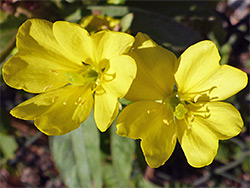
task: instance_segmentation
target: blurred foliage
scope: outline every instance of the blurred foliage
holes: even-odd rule
[[[249,12],[238,18],[233,14],[240,9],[241,14],[245,13],[244,1],[143,1],[109,0],[105,1],[97,0],[80,0],[24,1],[9,0],[0,2],[0,53],[1,67],[6,60],[16,52],[15,43],[15,35],[20,25],[28,18],[42,18],[50,21],[63,20],[82,24],[84,16],[97,15],[105,19],[100,21],[102,28],[126,32],[136,35],[138,31],[145,33],[158,43],[175,52],[177,56],[190,45],[204,39],[209,39],[215,42],[221,55],[221,64],[229,64],[239,68],[249,73],[250,64],[249,51]],[[250,161],[249,108],[250,96],[248,87],[235,96],[227,100],[239,109],[245,122],[245,127],[240,135],[227,141],[220,141],[219,150],[214,162],[208,167],[197,169],[188,166],[183,153],[178,145],[173,155],[164,166],[157,169],[151,169],[147,167],[139,146],[139,142],[116,135],[115,121],[107,132],[101,134],[96,128],[92,113],[86,121],[76,130],[64,136],[49,137],[51,154],[60,176],[65,185],[69,187],[166,187],[248,187],[250,182]],[[22,122],[25,126],[16,123],[7,113],[10,108],[31,96],[24,93],[10,88],[1,81],[1,108],[0,139],[1,169],[7,169],[11,177],[21,176],[20,169],[22,156],[31,145],[47,138],[36,130],[31,124],[27,129],[27,122]],[[50,183],[50,187],[56,187],[56,172],[49,173],[44,177],[54,180]],[[112,19],[120,21],[115,27],[110,27],[110,21],[103,16],[108,16]],[[124,108],[132,102],[120,98],[120,109]],[[26,180],[20,180],[19,187]],[[96,32],[100,29],[89,31]]]

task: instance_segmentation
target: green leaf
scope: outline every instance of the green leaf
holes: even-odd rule
[[[69,187],[102,187],[102,171],[100,161],[100,147],[99,132],[96,127],[93,117],[93,113],[91,113],[87,120],[77,129],[65,135],[61,136],[57,136],[51,137],[51,149],[54,160],[57,167],[65,184]]]
[[[123,32],[127,31],[130,27],[132,23],[134,15],[133,17],[133,13],[130,13],[126,14],[123,18],[122,16],[121,23],[121,29],[122,27],[121,31]]]
[[[246,156],[246,157],[242,164],[242,168],[245,172],[249,172],[250,170],[250,155]]]
[[[75,22],[79,21],[82,17],[82,12],[80,8],[79,8],[74,11],[76,12],[74,12],[65,18],[66,21],[71,22]]]
[[[119,5],[125,4],[126,0],[107,0],[108,5],[109,4],[113,4],[118,5],[121,4]]]
[[[24,20],[25,19],[19,18],[17,18],[13,16],[9,16],[5,21],[0,24],[0,61],[2,62],[10,53],[15,46],[15,36],[17,32],[18,28]]]
[[[94,12],[94,11],[99,12],[103,15],[114,17],[121,17],[129,13],[133,13],[133,21],[130,27],[132,34],[136,35],[139,31],[147,34],[154,40],[158,43],[167,46],[174,46],[178,48],[185,48],[198,41],[202,39],[197,33],[190,29],[174,21],[169,19],[165,16],[163,14],[159,14],[155,11],[145,10],[145,9],[123,6],[88,6],[87,8]]]
[[[129,182],[132,170],[133,160],[134,155],[135,151],[135,141],[132,139],[124,137],[122,137],[116,134],[116,129],[115,122],[114,122],[111,128],[111,147],[112,161],[116,177],[118,179],[120,187],[129,187]]]
[[[5,159],[10,159],[14,157],[15,156],[15,152],[18,146],[14,137],[10,135],[0,132],[0,149],[3,155],[3,158],[1,156],[2,160],[4,158]]]
[[[215,159],[223,163],[228,163],[229,161],[230,154],[230,150],[228,146],[227,147],[227,143],[221,142],[220,142],[218,151],[216,156]]]
[[[102,182],[102,177],[101,160],[100,141],[100,131],[98,130],[94,120],[93,113],[92,111],[90,115],[90,116],[83,124],[83,131],[85,143],[85,145],[87,152],[87,158],[88,162],[91,172],[91,176],[93,180],[95,188],[101,188],[103,183]]]
[[[115,173],[113,169],[113,166],[110,164],[104,164],[102,168],[103,170],[103,178],[105,187],[110,188],[115,188],[119,187],[119,183],[117,178],[116,177]]]
[[[137,178],[136,176],[135,182],[136,181],[135,183],[136,187],[142,188],[146,188],[144,187],[149,188],[160,188],[160,186],[158,186],[150,182],[144,178],[142,174],[140,174],[140,176],[139,174]]]
[[[91,10],[93,12],[101,12],[102,15],[113,17],[121,17],[125,15],[129,12],[129,8],[125,6],[115,6],[112,5],[108,6],[88,6],[87,9]]]
[[[167,18],[163,15],[137,8],[131,8],[130,11],[134,12],[134,17],[133,22],[131,26],[131,31],[133,34],[137,34],[138,32],[142,32],[147,34],[154,40],[159,44],[163,44],[167,46],[172,45],[179,48],[185,48],[190,45],[200,40],[201,40],[201,38],[197,33],[186,27],[174,21]]]

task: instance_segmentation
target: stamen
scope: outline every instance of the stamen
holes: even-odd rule
[[[104,75],[103,80],[107,82],[114,80],[116,77],[116,73],[110,74],[106,74],[108,73],[104,74],[113,78],[109,79],[107,79]]]
[[[194,98],[194,102],[196,103],[201,96],[202,98],[202,95],[200,94],[196,95]]]
[[[95,83],[98,87],[101,83],[101,79],[98,78]]]
[[[94,91],[96,95],[101,95],[106,93],[106,90],[101,86],[103,85],[99,85],[95,87],[95,90],[94,88],[92,93],[94,93]]]
[[[187,93],[183,95],[181,93],[181,98],[188,102],[189,103],[193,104],[197,102],[198,102],[199,98],[200,99],[203,99],[203,101],[207,101],[207,100],[212,101],[210,100],[218,99],[218,97],[214,97],[210,98],[210,96],[209,96],[212,91],[216,88],[218,87],[214,86],[210,88],[202,91],[196,92]],[[203,102],[201,101],[199,101],[199,102]]]
[[[196,103],[189,100],[185,100],[186,103],[196,107],[204,107],[205,106],[205,102],[201,103],[203,102]]]
[[[216,99],[220,98],[217,96],[213,97],[212,98],[211,96],[210,101]]]
[[[208,92],[209,94],[216,88],[218,87],[216,86],[214,86],[210,88],[209,89],[197,92],[187,93],[190,94],[199,94]]]
[[[198,116],[206,119],[207,118],[211,116],[210,111],[208,107],[206,107],[206,110],[197,110],[192,112],[193,114],[193,116]]]
[[[190,120],[187,119],[189,118],[185,118],[184,121],[187,126],[187,129],[190,130],[192,129],[192,124],[194,120],[194,115],[191,115]],[[190,114],[189,115],[190,117]]]

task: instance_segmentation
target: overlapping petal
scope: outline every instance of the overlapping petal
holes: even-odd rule
[[[58,21],[53,24],[53,33],[55,37],[58,42],[67,53],[71,55],[71,59],[77,63],[82,65],[82,62],[90,64],[93,63],[93,51],[96,50],[93,45],[93,43],[87,31],[79,25],[74,23],[70,23],[65,21]]]
[[[178,88],[179,91],[183,93],[194,92],[194,88],[201,83],[205,81],[219,69],[219,65],[220,57],[219,53],[215,45],[210,41],[202,41],[191,46],[183,52],[181,56],[178,58],[179,64],[178,70],[177,71],[175,75],[175,78],[177,82]]]
[[[118,55],[121,55],[128,52],[131,48],[133,44],[134,40],[134,37],[128,34],[119,32],[111,31],[101,31],[91,36],[92,41],[95,48],[94,55],[95,62],[101,62],[104,60],[108,60]]]
[[[208,102],[205,107],[204,107],[198,110],[203,111],[205,111],[205,108],[208,108],[210,112],[208,113],[210,114],[208,117],[204,118],[198,116],[195,118],[198,123],[202,124],[208,128],[217,138],[218,139],[222,140],[231,138],[237,135],[241,132],[243,126],[243,122],[240,114],[238,110],[232,105],[228,103],[222,102]],[[192,108],[189,109],[192,110]]]
[[[136,37],[134,47],[135,49],[128,54],[135,59],[138,68],[137,72],[137,76],[132,85],[126,97],[128,99],[132,101],[145,100],[145,99],[150,100],[161,100],[173,90],[175,81],[173,75],[175,71],[176,67],[176,56],[170,51],[163,48],[152,41],[147,35],[139,33]]]
[[[54,66],[58,66],[58,68],[65,68],[73,70],[78,68],[82,63],[77,62],[71,54],[64,50],[64,45],[61,45],[56,39],[53,32],[53,27],[54,24],[48,21],[40,19],[29,19],[19,28],[17,36],[17,47],[22,55],[33,54],[31,55],[44,57],[44,59],[51,60],[51,64]]]
[[[4,64],[3,69],[3,77],[6,83],[12,87],[19,89],[23,89],[26,91],[33,93],[39,93],[50,90],[58,88],[66,84],[65,80],[64,73],[68,71],[75,71],[80,69],[80,65],[71,60],[67,53],[63,50],[54,37],[52,30],[52,23],[44,20],[34,19],[30,19],[23,24],[19,29],[17,36],[17,47],[19,51],[16,55],[11,58]]]
[[[118,113],[119,109],[119,105],[117,95],[116,97],[113,93],[106,89],[103,93],[98,93],[97,91],[95,95],[94,110],[94,116],[96,124],[99,130],[103,132],[106,131],[114,120]]]
[[[103,79],[101,85],[102,89],[96,91],[95,98],[95,103],[94,114],[97,126],[101,131],[105,131],[110,125],[118,114],[118,99],[124,96],[127,92],[130,86],[136,75],[136,65],[133,59],[126,55],[119,55],[121,56],[116,56],[110,59],[109,64],[106,70],[105,70]]]
[[[218,139],[214,133],[204,124],[201,122],[195,120],[192,124],[192,128],[187,130],[187,126],[183,120],[182,121],[178,121],[178,131],[177,136],[188,162],[191,166],[199,168],[211,164],[214,158],[217,153],[218,147]]]
[[[247,82],[247,75],[242,71],[233,67],[226,65],[219,66],[220,55],[215,45],[210,41],[202,41],[190,47],[180,56],[179,61],[179,66],[178,70],[175,75],[179,91],[184,94],[188,95],[194,93],[200,92],[212,89],[210,95],[209,93],[210,98],[214,98],[216,100],[223,100],[235,94],[241,90],[246,86]]]
[[[109,64],[108,70],[106,71],[105,72],[103,80],[103,87],[107,88],[108,90],[118,98],[122,98],[128,91],[132,83],[136,76],[136,71],[137,69],[135,61],[130,56],[124,55],[119,55],[121,56],[117,56],[110,59]]]
[[[34,97],[22,103],[13,109],[10,113],[15,117],[27,120],[33,120],[38,129],[48,135],[60,135],[65,134],[75,129],[87,118],[91,111],[93,103],[93,99],[90,86],[89,85],[81,86],[76,87],[76,86],[69,85],[62,88],[41,94]]]
[[[141,146],[145,157],[148,164],[153,168],[159,167],[159,166],[164,164],[166,160],[170,157],[175,147],[176,141],[176,135],[175,137],[176,130],[176,126],[172,125],[168,125],[164,124],[163,119],[165,119],[166,114],[165,112],[164,105],[151,101],[138,101],[128,106],[122,111],[117,120],[117,134],[123,136],[136,139],[141,139]]]
[[[17,54],[16,55],[9,60],[9,61],[4,64],[3,73],[3,77],[6,83],[12,87],[18,89],[22,89],[29,92],[34,93],[44,92],[58,88],[63,86],[68,83],[67,79],[65,75],[66,70],[59,69],[52,65],[51,66],[51,61],[47,60],[40,56],[36,56],[35,59],[33,55],[27,54],[26,56]],[[15,66],[12,65],[15,64]]]

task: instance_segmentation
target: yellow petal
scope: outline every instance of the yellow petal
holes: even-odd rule
[[[118,101],[117,97],[107,90],[106,91],[102,91],[104,92],[100,94],[96,93],[95,95],[94,110],[94,116],[96,124],[99,130],[103,132],[107,130],[117,116],[119,110]]]
[[[207,90],[213,88],[210,94],[210,97],[216,100],[223,100],[233,95],[238,92],[246,86],[247,82],[247,75],[243,72],[237,69],[227,65],[219,66],[220,56],[216,47],[211,41],[203,41],[189,47],[180,57],[179,60],[179,67],[177,72],[175,76],[177,83],[179,92],[186,94],[195,93]]]
[[[117,120],[117,133],[118,135],[136,139],[141,139],[141,146],[146,160],[149,166],[153,168],[156,168],[165,163],[171,155],[175,147],[176,141],[176,126],[172,124],[168,125],[164,123],[164,120],[167,119],[166,114],[164,109],[164,105],[150,101],[138,101],[126,107],[120,114]]]
[[[37,56],[27,55],[23,56],[19,56],[19,54],[17,54],[11,58],[4,64],[3,69],[3,79],[8,85],[17,89],[23,89],[31,93],[39,93],[55,89],[63,86],[67,84],[68,82],[65,76],[65,71],[57,69],[55,66],[47,66],[52,62]],[[39,64],[36,63],[39,61]]]
[[[18,53],[11,58],[4,64],[3,69],[3,77],[5,82],[12,87],[34,93],[38,93],[58,88],[66,84],[65,76],[64,75],[65,71],[75,71],[79,69],[81,65],[74,63],[57,42],[53,35],[52,28],[52,23],[44,20],[35,19],[31,19],[27,21],[19,28],[17,36],[17,43]]]
[[[112,94],[118,98],[122,98],[127,92],[132,83],[132,82],[136,76],[136,65],[134,61],[130,56],[124,55],[119,55],[121,56],[117,56],[110,59],[110,65],[108,69],[105,73],[104,76],[103,87],[107,88]]]
[[[88,85],[78,87],[70,85],[69,86],[42,94],[36,96],[22,103],[13,109],[12,108],[11,114],[16,117],[21,119],[30,120],[34,120],[34,123],[39,130],[44,133],[48,135],[62,135],[67,133],[79,127],[80,123],[86,119],[90,113],[93,103],[93,98],[91,93],[91,89]]]
[[[55,37],[53,31],[53,26],[54,24],[48,21],[41,19],[29,19],[23,24],[22,24],[18,31],[17,36],[17,47],[22,55],[26,55],[31,54],[35,56],[43,57],[45,59],[50,60],[50,64],[52,64],[55,66],[59,66],[60,68],[65,67],[69,68],[73,70],[83,65],[81,64],[83,63],[74,61],[74,56],[63,49],[65,44],[59,43]],[[65,32],[64,30],[61,30],[61,34]],[[35,63],[37,64],[40,62],[38,61]]]
[[[193,88],[192,87],[192,91],[203,91],[215,87],[209,94],[210,98],[214,98],[216,100],[223,100],[228,98],[239,92],[241,90],[246,87],[248,80],[247,74],[240,70],[231,66],[226,65],[222,65],[208,78],[206,80],[202,81]]]
[[[192,92],[193,90],[192,88],[199,84],[200,82],[205,80],[209,78],[219,67],[220,56],[216,47],[211,41],[202,41],[191,46],[187,49],[184,52],[179,58],[178,60],[179,62],[179,66],[175,76],[177,82],[178,88],[179,91],[183,93]]]
[[[94,52],[95,56],[95,61],[98,65],[101,61],[111,59],[111,58],[128,52],[132,46],[132,45],[134,41],[134,37],[128,34],[120,32],[110,31],[102,31],[90,36],[93,41],[95,48]]]
[[[203,108],[199,110],[201,111],[206,109],[204,108],[208,108],[210,112],[209,114],[210,114],[207,118],[203,118],[199,116],[195,117],[195,121],[196,121],[200,124],[202,124],[208,128],[214,134],[215,134],[218,139],[222,140],[231,138],[237,135],[241,132],[243,126],[243,122],[240,114],[238,110],[232,105],[228,103],[220,102],[210,102]]]
[[[80,64],[83,62],[89,64],[91,64],[93,60],[93,54],[96,49],[94,48],[93,43],[87,31],[79,25],[74,23],[70,23],[65,21],[58,21],[53,24],[53,32],[57,41],[62,47],[70,56],[75,62]]]
[[[139,33],[136,37],[136,40],[134,45],[135,49],[128,54],[135,59],[137,66],[137,75],[129,91],[126,96],[126,98],[132,101],[145,100],[145,99],[154,100],[160,100],[173,91],[175,81],[174,76],[176,61],[176,56],[170,51],[163,48],[152,41],[147,35]]]
[[[192,128],[191,129],[187,129],[187,125],[185,124],[183,120],[182,121],[178,121],[178,134],[177,136],[188,162],[191,166],[199,168],[211,164],[214,158],[217,153],[218,147],[218,138],[210,130],[206,125],[198,121],[194,121],[192,124]]]

